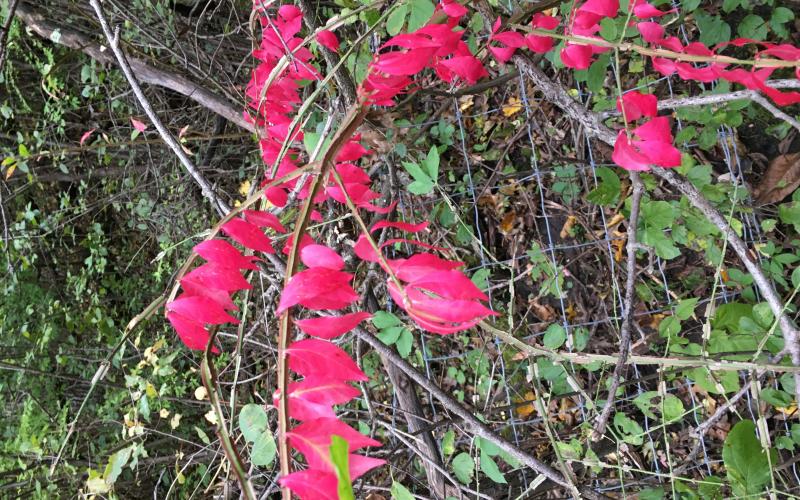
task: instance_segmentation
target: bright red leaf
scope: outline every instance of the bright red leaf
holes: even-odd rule
[[[352,359],[341,348],[330,342],[313,338],[299,341],[292,344],[287,350],[289,360],[288,365],[291,370],[306,377],[316,377],[342,381],[364,381],[368,380]]]
[[[294,323],[305,333],[320,338],[329,340],[348,332],[354,328],[363,321],[372,317],[371,313],[363,312],[357,312],[339,316],[323,317],[298,320]]]

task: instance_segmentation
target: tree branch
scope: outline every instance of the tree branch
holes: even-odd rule
[[[230,211],[230,207],[223,201],[219,199],[210,184],[196,168],[172,134],[163,124],[153,109],[139,85],[135,75],[125,56],[119,44],[119,29],[112,33],[98,0],[90,0],[90,4],[94,10],[102,28],[104,34],[118,63],[130,85],[138,101],[164,141],[177,157],[181,163],[200,187],[203,195],[209,200],[214,208],[222,215]]]
[[[151,66],[148,62],[135,58],[127,58],[128,63],[132,72],[140,82],[161,87],[185,96],[207,109],[221,116],[240,127],[250,132],[256,132],[256,127],[245,119],[242,112],[243,106],[237,103],[233,103],[183,76]],[[99,62],[106,64],[114,63],[114,56],[102,45],[96,42],[90,37],[66,26],[57,24],[48,20],[27,3],[22,0],[17,7],[16,15],[25,25],[42,38],[52,41],[52,33],[59,32],[58,44],[80,51]]]

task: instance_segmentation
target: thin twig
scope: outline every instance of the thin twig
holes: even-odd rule
[[[627,367],[626,361],[629,356],[634,305],[634,289],[636,277],[637,230],[641,200],[644,190],[644,186],[637,172],[631,172],[630,177],[632,185],[631,210],[627,231],[627,269],[622,323],[620,338],[620,348],[618,356],[619,361],[615,367],[604,407],[595,424],[592,439],[597,442],[604,434],[614,404],[616,393],[620,385],[621,378]]]
[[[230,211],[230,207],[222,200],[218,198],[213,188],[197,169],[169,130],[165,127],[145,96],[119,44],[119,28],[112,33],[98,0],[90,0],[90,4],[93,8],[100,23],[104,34],[115,56],[117,61],[132,89],[138,101],[164,141],[173,152],[201,189],[203,195],[209,200],[216,211],[222,215]]]
[[[11,24],[13,20],[19,1],[20,0],[11,0],[9,7],[7,20],[6,19],[2,28],[2,33],[0,33],[0,74],[2,72],[6,58],[6,43]]]

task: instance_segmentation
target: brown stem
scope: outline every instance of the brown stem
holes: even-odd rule
[[[284,281],[284,287],[288,285],[291,279],[297,271],[300,240],[306,231],[313,206],[313,201],[320,189],[324,184],[338,153],[344,144],[350,139],[366,117],[366,108],[363,102],[358,102],[349,110],[326,152],[318,165],[316,175],[312,178],[308,196],[296,219],[291,250],[288,256]],[[278,390],[280,395],[278,409],[278,417],[279,421],[278,436],[279,459],[281,476],[285,477],[291,473],[290,456],[287,439],[288,425],[288,400],[286,396],[289,377],[286,351],[287,351],[292,325],[291,308],[282,313],[279,326],[278,349]],[[284,500],[291,500],[291,494],[288,488],[282,488],[282,493]]]
[[[595,424],[592,439],[596,442],[604,435],[608,420],[614,405],[615,396],[620,384],[621,378],[625,371],[631,343],[631,330],[634,306],[634,288],[636,275],[637,230],[641,200],[644,190],[644,186],[637,172],[630,172],[630,178],[632,183],[631,210],[627,231],[627,267],[623,314],[620,338],[620,348],[618,356],[619,361],[616,365],[613,374],[605,405]]]

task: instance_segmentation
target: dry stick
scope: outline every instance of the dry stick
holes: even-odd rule
[[[288,285],[297,269],[300,242],[306,230],[313,206],[313,202],[320,188],[326,181],[330,168],[343,145],[349,140],[366,117],[366,108],[363,102],[357,102],[349,111],[320,162],[316,176],[312,179],[308,196],[296,219],[291,250],[288,256],[285,270],[284,287]],[[278,437],[279,458],[281,475],[286,478],[291,472],[289,450],[287,441],[288,423],[288,406],[287,389],[289,376],[286,352],[292,327],[291,307],[281,314],[278,341],[278,390],[280,395],[278,409],[278,418],[279,422]],[[282,487],[283,500],[291,500],[291,493],[288,488]]]
[[[654,166],[652,172],[684,195],[692,205],[720,230],[752,276],[757,287],[766,300],[783,331],[787,350],[794,366],[800,366],[800,333],[786,314],[785,308],[773,286],[757,263],[752,259],[745,243],[733,230],[723,215],[691,184],[672,171]],[[616,134],[602,122],[600,116],[582,107],[579,103],[572,99],[561,85],[554,82],[522,55],[516,55],[513,60],[520,68],[537,86],[547,99],[563,110],[567,115],[585,127],[587,133],[612,146],[616,143]],[[795,373],[797,392],[796,397],[800,400],[800,373]]]
[[[127,61],[136,76],[141,82],[162,87],[187,97],[207,109],[223,117],[241,128],[250,132],[257,131],[253,124],[244,119],[240,105],[235,104],[181,75],[153,67],[145,61],[137,58],[128,58]],[[19,4],[16,14],[31,30],[44,39],[52,41],[54,32],[60,33],[57,43],[82,52],[98,62],[108,64],[114,62],[114,56],[103,46],[85,35],[66,26],[53,23],[23,1]]]
[[[782,111],[761,95],[760,93],[753,91],[752,100],[760,105],[769,112],[776,118],[783,120],[800,132],[800,122],[786,113]]]
[[[230,207],[223,201],[219,199],[210,184],[196,168],[172,134],[163,124],[144,94],[124,54],[119,45],[119,27],[112,33],[98,0],[90,0],[90,4],[93,8],[100,23],[105,36],[116,58],[118,64],[122,70],[138,101],[164,141],[173,152],[201,189],[203,195],[209,200],[216,211],[222,215],[230,211]]]
[[[629,354],[631,339],[631,330],[633,318],[634,302],[634,288],[636,275],[637,230],[641,200],[644,190],[644,186],[637,172],[630,172],[630,178],[632,183],[631,210],[627,232],[627,270],[624,301],[624,308],[620,339],[619,361],[615,367],[605,405],[595,424],[592,439],[596,441],[600,440],[604,434],[611,412],[613,408],[617,390],[620,385],[620,380],[627,366],[626,362]]]

